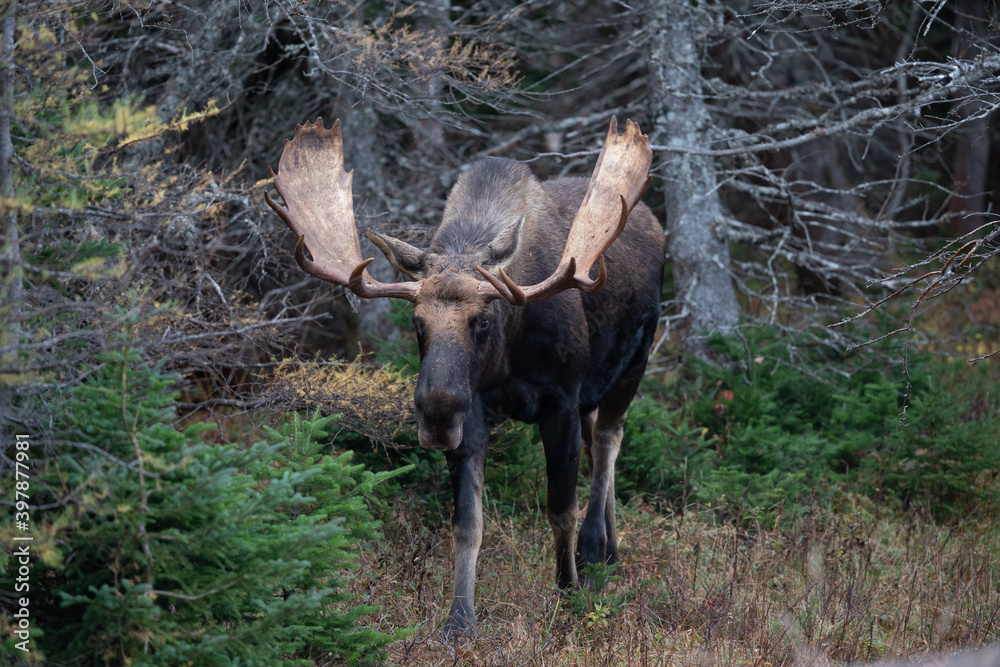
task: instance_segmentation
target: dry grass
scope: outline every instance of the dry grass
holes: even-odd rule
[[[280,408],[285,411],[312,411],[318,408],[325,414],[341,414],[340,422],[378,444],[392,446],[407,423],[413,422],[412,399],[416,378],[388,369],[363,365],[358,359],[352,362],[325,362],[307,363],[285,359],[274,368],[270,377],[260,383],[260,402],[272,409]]]
[[[671,665],[680,664],[803,665],[877,661],[981,646],[997,640],[1000,608],[1000,532],[989,516],[971,518],[959,526],[944,529],[918,517],[883,516],[864,499],[848,498],[836,515],[818,513],[791,526],[771,530],[720,523],[712,511],[689,512],[682,517],[665,515],[637,502],[620,509],[622,563],[614,579],[587,601],[585,594],[563,595],[555,590],[549,526],[539,511],[526,509],[501,520],[495,507],[488,508],[477,590],[478,638],[454,654],[440,642],[448,608],[452,567],[449,523],[444,515],[429,522],[416,505],[397,504],[386,519],[385,539],[366,550],[354,590],[382,609],[374,618],[382,630],[417,627],[413,635],[390,646],[388,660],[397,665]]]

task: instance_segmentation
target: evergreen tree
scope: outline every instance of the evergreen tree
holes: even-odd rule
[[[270,665],[285,658],[305,665],[320,651],[354,663],[370,656],[394,637],[354,625],[372,608],[358,605],[345,588],[344,569],[356,564],[356,542],[376,536],[377,526],[363,500],[373,486],[394,473],[373,474],[349,462],[350,455],[321,455],[319,441],[334,418],[293,421],[271,434],[271,443],[258,442],[248,447],[206,444],[201,436],[212,426],[198,423],[178,431],[173,425],[174,378],[138,362],[139,352],[127,349],[100,353],[92,378],[75,388],[58,418],[63,426],[52,457],[33,484],[35,505],[53,507],[35,514],[38,562],[33,567],[32,610],[38,651],[54,664],[231,665]],[[10,583],[13,562],[6,562],[3,577]]]

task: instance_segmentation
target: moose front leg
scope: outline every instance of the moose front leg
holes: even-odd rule
[[[455,577],[453,598],[444,637],[447,644],[476,633],[476,623],[474,597],[476,566],[482,539],[483,525],[482,501],[487,437],[487,431],[481,409],[474,408],[465,421],[463,442],[458,448],[445,453],[453,489],[455,506],[453,517],[453,549],[455,561]]]
[[[546,513],[553,531],[556,562],[556,578],[560,588],[568,588],[577,582],[575,555],[575,544],[578,515],[576,489],[579,461],[581,432],[579,413],[574,410],[563,410],[540,422],[539,426],[546,456],[547,490]]]

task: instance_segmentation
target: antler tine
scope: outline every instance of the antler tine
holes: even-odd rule
[[[618,135],[616,118],[612,116],[606,141],[599,156],[586,193],[569,232],[562,257],[558,266],[551,276],[542,282],[525,288],[518,287],[501,269],[501,280],[479,268],[493,289],[484,286],[483,291],[493,298],[502,298],[516,305],[543,300],[567,289],[576,288],[588,293],[597,291],[606,283],[607,269],[603,254],[624,230],[629,213],[638,203],[651,181],[649,170],[653,158],[647,136],[642,134],[637,124],[627,119],[624,135]],[[599,261],[599,276],[592,280],[589,274],[594,264]]]
[[[481,294],[491,299],[501,298],[516,306],[522,306],[526,305],[527,301],[523,290],[512,281],[502,268],[499,271],[501,278],[495,276],[481,266],[477,266],[477,270],[488,282],[491,287],[483,286],[479,290]]]
[[[397,298],[414,302],[422,285],[422,281],[395,283],[383,283],[371,278],[365,269],[376,258],[370,258],[360,263],[351,274],[348,281],[348,287],[361,298]]]
[[[269,168],[275,187],[285,206],[279,204],[266,192],[265,201],[298,237],[295,253],[296,260],[303,270],[322,279],[348,288],[363,298],[395,297],[414,301],[420,288],[420,282],[387,284],[374,280],[365,270],[372,259],[362,260],[353,211],[352,190],[353,172],[345,172],[343,168],[343,146],[340,121],[336,120],[330,130],[325,129],[322,119],[318,118],[316,122],[298,125],[294,139],[286,140],[277,175]],[[306,248],[314,259],[305,258]]]

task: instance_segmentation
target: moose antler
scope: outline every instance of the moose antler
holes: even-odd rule
[[[649,171],[652,155],[647,136],[641,133],[637,124],[627,119],[624,135],[618,136],[616,117],[612,117],[606,141],[599,156],[582,203],[571,226],[560,262],[553,274],[542,282],[525,288],[520,287],[500,268],[500,279],[480,267],[476,268],[489,281],[496,293],[488,295],[493,298],[503,298],[513,304],[522,306],[530,302],[540,301],[572,287],[588,293],[601,289],[608,277],[603,254],[623,231],[629,214],[651,182]],[[599,277],[590,279],[590,270],[599,258],[600,262]]]
[[[286,141],[276,174],[269,168],[269,173],[287,209],[276,202],[265,192],[266,202],[298,236],[295,257],[301,268],[312,275],[345,287],[364,298],[393,297],[414,301],[421,287],[421,281],[404,283],[382,283],[371,278],[365,268],[375,259],[362,260],[353,211],[352,192],[353,172],[345,172],[343,168],[343,146],[340,121],[336,120],[330,130],[325,129],[322,119],[318,118],[315,123],[298,126],[294,139]],[[305,257],[305,248],[312,255],[313,261]]]

